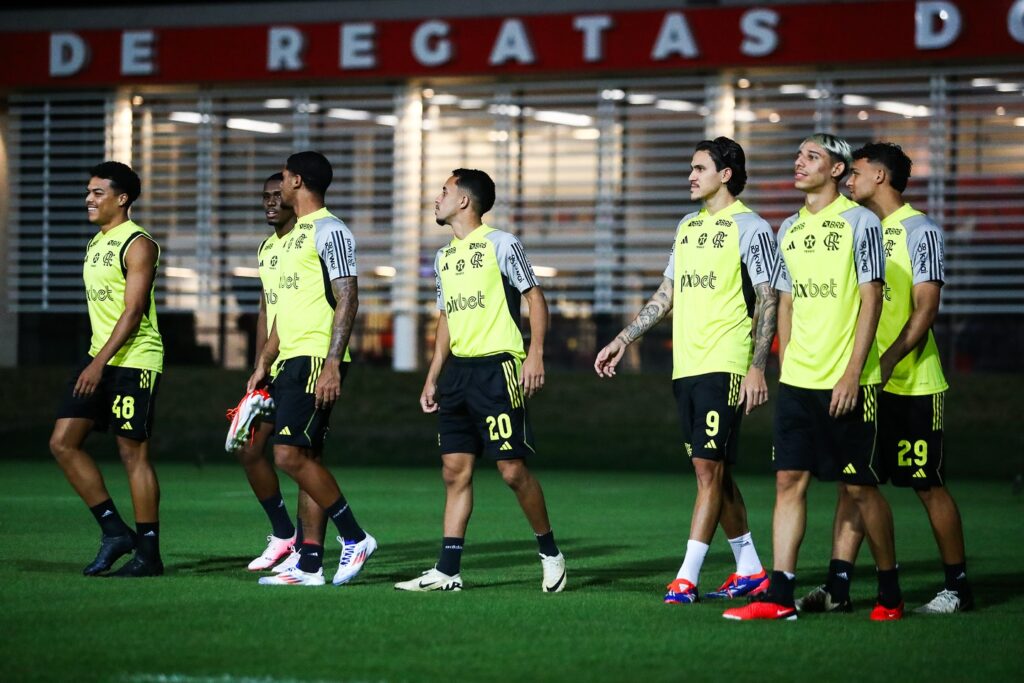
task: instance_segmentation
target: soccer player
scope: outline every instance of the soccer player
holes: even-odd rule
[[[661,286],[635,319],[598,353],[594,366],[599,377],[613,377],[627,347],[673,310],[673,385],[686,449],[697,476],[697,493],[684,559],[663,600],[672,605],[698,602],[698,577],[717,525],[721,525],[735,556],[736,570],[710,598],[732,598],[747,595],[767,586],[768,580],[753,544],[743,498],[730,470],[737,458],[741,417],[768,400],[764,369],[775,334],[777,296],[769,281],[778,256],[771,226],[737,199],[746,184],[745,155],[740,145],[725,136],[699,143],[693,154],[689,179],[691,200],[703,202],[700,210],[684,217],[677,227],[674,244]]]
[[[133,557],[110,576],[123,577],[159,576],[164,572],[159,547],[159,483],[149,458],[149,445],[163,360],[163,346],[157,323],[154,286],[160,251],[152,236],[129,218],[129,210],[142,191],[138,175],[126,165],[110,160],[91,168],[85,203],[89,221],[100,229],[88,243],[82,270],[92,335],[88,355],[70,379],[60,405],[49,447],[72,487],[90,509],[102,530],[99,550],[94,560],[82,572],[91,577],[108,571],[119,558],[134,551]],[[127,473],[137,527],[134,531],[124,522],[109,494],[96,462],[82,449],[89,432],[113,431],[120,457]]]
[[[945,587],[928,603],[914,610],[920,613],[952,613],[973,608],[973,596],[967,577],[962,521],[955,502],[945,486],[943,448],[943,406],[947,385],[931,328],[939,306],[941,288],[944,283],[943,231],[928,217],[905,202],[902,196],[911,173],[912,161],[899,146],[891,143],[871,143],[853,152],[853,166],[847,185],[852,198],[874,212],[881,220],[886,260],[884,302],[877,333],[883,390],[878,401],[879,448],[883,471],[890,476],[894,486],[914,489],[928,514],[945,572]],[[848,606],[853,564],[864,535],[863,522],[847,495],[840,498],[828,581],[797,602],[801,611],[835,611]]]
[[[252,438],[237,453],[253,491],[267,515],[272,527],[266,550],[248,565],[248,570],[257,571],[273,568],[276,573],[297,565],[299,557],[298,549],[304,542],[304,524],[312,533],[311,540],[322,546],[325,520],[323,512],[303,491],[299,491],[299,516],[293,526],[281,494],[278,478],[273,466],[264,456],[265,446],[273,435],[273,417],[261,421],[253,431]],[[278,301],[279,259],[278,250],[295,225],[296,216],[292,207],[283,205],[281,189],[283,178],[282,173],[275,173],[265,180],[262,193],[262,204],[267,223],[275,231],[260,244],[258,251],[259,272],[263,290],[257,323],[256,340],[256,358],[261,355],[274,320]],[[271,369],[271,378],[276,377],[276,363]],[[319,460],[322,453],[318,450],[313,455]]]
[[[494,206],[495,184],[487,174],[479,170],[455,169],[435,200],[436,223],[451,227],[454,237],[435,257],[438,318],[434,353],[419,401],[424,413],[438,413],[438,437],[446,495],[440,556],[435,567],[410,580],[394,584],[396,589],[409,591],[462,590],[460,567],[464,538],[473,505],[472,478],[476,457],[485,452],[495,462],[505,482],[514,492],[537,539],[542,567],[542,592],[561,592],[566,586],[565,559],[556,545],[540,484],[527,467],[525,459],[535,452],[525,401],[544,386],[543,344],[548,322],[548,307],[519,239],[482,223],[482,217]],[[521,296],[528,302],[531,336],[528,354],[524,352],[524,341],[518,325]]]
[[[875,215],[839,193],[839,183],[851,167],[850,145],[843,139],[820,132],[804,140],[794,163],[794,186],[805,194],[804,208],[784,222],[777,235],[781,260],[772,281],[779,294],[778,326],[782,372],[774,423],[773,461],[777,487],[773,523],[773,569],[769,588],[760,601],[724,612],[729,619],[795,619],[794,590],[797,555],[806,527],[806,493],[812,474],[821,480],[839,479],[839,492],[850,497],[862,517],[878,572],[878,602],[871,614],[872,620],[893,620],[902,617],[903,604],[898,581],[891,508],[877,487],[881,477],[876,455],[877,387],[881,378],[875,334],[881,310],[884,269],[880,223]]]
[[[338,398],[350,360],[348,345],[358,305],[355,241],[348,227],[325,208],[324,195],[334,176],[328,159],[313,150],[290,155],[282,172],[282,202],[297,214],[295,227],[275,250],[278,260],[277,306],[269,337],[260,355],[246,389],[250,391],[264,383],[276,361],[278,365],[272,388],[276,409],[274,421],[274,458],[277,466],[291,476],[336,525],[342,550],[333,582],[336,586],[352,581],[378,546],[376,540],[361,528],[334,478],[317,457],[327,431],[331,409]],[[296,566],[259,580],[260,585],[323,585],[323,546],[307,530]]]

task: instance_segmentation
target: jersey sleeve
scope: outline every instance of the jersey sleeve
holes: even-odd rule
[[[915,285],[925,282],[937,282],[944,285],[944,242],[941,230],[936,224],[926,218],[920,216],[921,220],[917,222],[905,221],[904,225],[907,229],[907,245],[911,260],[913,283]]]
[[[444,295],[443,294],[442,283],[440,275],[440,261],[442,250],[437,250],[439,251],[435,254],[434,265],[436,296],[436,305],[439,310],[445,311]]]
[[[874,281],[884,281],[885,261],[882,238],[882,231],[880,222],[876,215],[867,209],[860,208],[846,216],[853,225],[854,234],[855,264],[859,285]]]
[[[769,224],[754,213],[745,213],[734,216],[739,229],[739,239],[740,257],[746,268],[752,285],[770,282],[775,271],[778,252],[774,235]]]
[[[335,217],[331,217],[316,221],[315,233],[316,247],[330,280],[345,277],[357,277],[356,249],[354,237],[346,225]]]
[[[778,255],[776,266],[772,275],[771,283],[772,287],[778,291],[787,293],[792,291],[792,284],[790,275],[785,261],[783,244],[785,235],[798,216],[794,215],[784,221],[776,236],[776,252]]]
[[[501,231],[495,231],[487,235],[494,243],[499,270],[521,293],[539,285],[522,244],[514,235]]]

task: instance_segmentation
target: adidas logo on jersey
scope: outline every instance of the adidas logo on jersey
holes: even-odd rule
[[[912,476],[912,478],[927,478],[927,476],[923,468],[919,468]]]
[[[122,426],[121,429],[124,430],[132,430],[132,426],[131,426],[130,422],[126,421]]]
[[[705,445],[705,449],[712,450],[717,450],[717,446],[713,440],[709,440]]]
[[[843,470],[843,474],[853,475],[857,474],[857,470],[855,468],[852,463],[846,466]]]
[[[510,451],[513,449],[508,441],[505,441],[499,449],[501,451]]]
[[[279,435],[286,436],[290,436],[291,434],[289,427],[285,426],[284,428],[279,431]]]

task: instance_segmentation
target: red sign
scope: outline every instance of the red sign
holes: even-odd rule
[[[1024,0],[895,0],[857,3],[814,4],[469,18],[443,18],[225,27],[158,28],[2,33],[0,63],[5,64],[1,83],[7,87],[286,80],[311,80],[475,74],[535,74],[697,69],[730,66],[765,66],[815,64],[922,62],[958,60],[1019,60],[1024,57]]]

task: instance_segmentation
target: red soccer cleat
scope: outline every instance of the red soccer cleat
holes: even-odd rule
[[[724,618],[732,620],[750,620],[761,619],[784,620],[794,620],[798,618],[795,607],[766,601],[760,601],[750,603],[743,607],[728,609],[723,614]]]
[[[904,603],[902,600],[896,608],[888,608],[879,603],[874,607],[870,615],[870,619],[874,621],[892,621],[902,619],[904,610]]]

